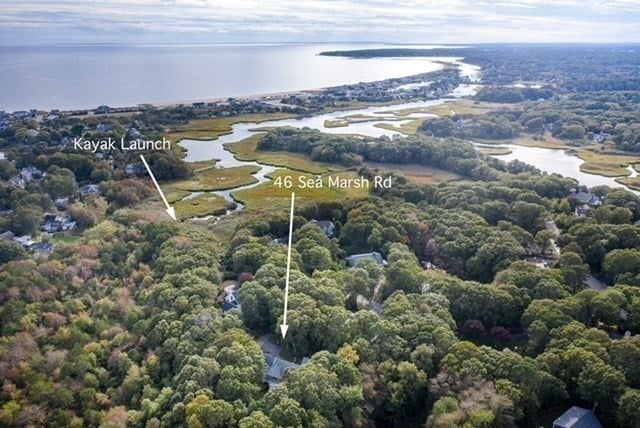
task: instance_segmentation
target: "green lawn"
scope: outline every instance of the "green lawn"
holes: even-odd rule
[[[333,172],[322,175],[323,187],[319,188],[301,188],[297,186],[299,177],[305,179],[312,179],[317,175],[296,171],[277,170],[272,176],[274,180],[280,177],[290,176],[294,185],[289,189],[276,186],[273,180],[252,188],[239,191],[233,193],[233,197],[245,204],[247,210],[259,210],[275,208],[279,209],[286,208],[290,203],[291,193],[296,192],[296,200],[300,203],[310,202],[320,200],[342,200],[352,198],[366,198],[369,194],[371,189],[341,189],[333,188],[328,186],[328,176],[338,176],[342,178],[358,178],[357,173],[353,171]]]
[[[227,201],[223,198],[217,195],[211,194],[202,194],[188,200],[182,200],[175,203],[174,206],[177,216],[180,218],[199,217],[209,215],[216,215],[223,214],[226,209]]]
[[[233,153],[237,159],[244,161],[258,161],[262,163],[317,174],[321,174],[331,170],[337,170],[341,169],[339,166],[328,163],[314,161],[304,154],[281,151],[261,151],[257,149],[257,146],[262,134],[256,134],[244,140],[234,143],[228,143],[223,146]]]
[[[220,117],[205,119],[197,119],[179,127],[168,133],[167,138],[176,143],[185,138],[200,140],[206,140],[215,139],[222,135],[228,134],[232,132],[232,125],[238,123],[259,123],[267,121],[285,119],[297,116],[289,113],[257,113],[237,116]]]
[[[214,167],[202,169],[195,173],[191,179],[169,182],[162,185],[163,189],[168,193],[173,192],[211,191],[220,190],[224,190],[254,183],[257,181],[252,175],[261,168],[251,165],[231,168],[218,169]]]

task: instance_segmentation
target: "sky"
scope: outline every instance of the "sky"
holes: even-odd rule
[[[61,0],[0,0],[0,44],[107,43],[193,43],[258,42],[375,42],[420,43],[590,42],[640,42],[640,0],[509,0],[487,1],[454,0],[203,0]]]

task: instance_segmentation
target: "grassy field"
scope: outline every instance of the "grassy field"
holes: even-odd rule
[[[188,200],[182,200],[175,203],[174,206],[176,213],[179,218],[197,217],[204,216],[211,214],[219,214],[225,212],[227,203],[225,199],[217,195],[211,194],[202,194]]]
[[[634,155],[624,155],[601,153],[586,149],[578,150],[578,156],[585,161],[580,167],[581,171],[588,173],[612,177],[629,176],[630,172],[627,168],[630,164],[634,164],[640,162],[640,156]]]
[[[518,108],[519,104],[508,104],[484,102],[479,102],[469,99],[461,99],[454,101],[424,108],[408,109],[395,111],[397,115],[407,115],[416,112],[432,113],[441,116],[466,115],[476,115],[499,110],[514,110]]]
[[[457,174],[448,171],[433,167],[420,165],[406,164],[390,164],[369,162],[365,164],[373,170],[380,171],[380,173],[393,172],[400,175],[403,175],[412,182],[416,184],[438,184],[444,182],[459,180],[462,177]]]
[[[220,169],[213,167],[204,168],[197,171],[191,179],[175,181],[162,185],[166,192],[178,195],[173,200],[181,199],[180,194],[185,192],[206,191],[224,190],[254,183],[257,181],[252,175],[261,168],[249,165],[239,167]]]
[[[548,132],[543,135],[543,139],[541,140],[534,139],[534,135],[530,134],[524,134],[512,139],[503,139],[499,140],[491,139],[475,139],[477,142],[488,145],[495,144],[512,144],[529,147],[533,147],[553,149],[567,149],[571,147],[555,138]]]
[[[54,243],[75,244],[79,242],[83,237],[81,233],[67,232],[59,233],[52,236],[51,241]]]
[[[615,181],[637,191],[640,191],[640,177],[630,177],[626,178],[616,178]]]
[[[538,140],[534,139],[534,135],[528,134],[524,134],[517,138],[513,139],[513,144],[530,147],[534,147],[556,149],[566,149],[570,147],[570,146],[552,136],[550,132],[546,132],[543,136],[544,140]]]
[[[236,143],[228,143],[223,146],[233,153],[237,159],[244,161],[258,161],[262,163],[282,167],[287,167],[291,169],[317,174],[322,174],[328,171],[341,169],[337,165],[326,163],[313,161],[307,155],[282,151],[259,151],[256,147],[262,135],[258,134]]]
[[[489,156],[493,155],[494,156],[507,155],[512,153],[511,149],[506,148],[502,148],[498,147],[494,148],[486,147],[476,147],[477,150],[482,153]]]
[[[304,179],[314,179],[316,175],[306,173],[298,171],[292,171],[278,170],[271,176],[274,180],[278,177],[290,176],[294,185],[291,189],[276,186],[273,181],[268,182],[252,188],[233,193],[233,197],[245,204],[247,210],[281,209],[289,206],[292,191],[296,193],[296,202],[302,203],[320,200],[342,200],[350,198],[364,198],[369,195],[370,189],[357,189],[353,188],[341,189],[333,188],[328,186],[328,176],[338,176],[342,178],[358,178],[357,173],[352,171],[334,172],[323,175],[323,187],[319,188],[302,188],[298,187],[298,181],[300,176]]]
[[[251,114],[236,116],[209,118],[211,119],[197,119],[190,122],[177,128],[168,134],[166,137],[176,143],[185,138],[199,140],[206,140],[215,139],[222,135],[228,134],[232,132],[232,125],[238,123],[259,123],[274,120],[288,119],[296,116],[289,113],[259,113],[257,114]]]
[[[418,131],[423,122],[427,119],[421,118],[412,120],[406,123],[400,124],[399,126],[395,126],[389,123],[378,123],[373,126],[383,129],[400,132],[406,135],[415,135]]]
[[[243,215],[234,215],[222,216],[215,224],[207,225],[208,230],[212,232],[218,242],[225,243],[229,242],[233,237],[239,225],[246,221],[246,217],[247,213],[243,213]],[[203,224],[202,222],[198,222],[195,224]]]
[[[401,120],[401,118],[394,117],[393,115],[389,115],[385,117],[381,116],[372,116],[360,114],[352,114],[354,115],[349,115],[332,119],[328,119],[324,121],[324,126],[328,128],[332,128],[345,127],[351,124],[371,122],[384,120],[386,121]]]

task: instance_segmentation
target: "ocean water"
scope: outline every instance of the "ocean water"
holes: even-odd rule
[[[370,44],[220,44],[216,45],[72,45],[50,46],[0,46],[0,110],[95,108],[102,103],[113,107],[140,104],[212,99],[310,89],[410,75],[439,69],[441,65],[425,58],[397,58],[355,59],[319,56],[320,51],[373,48],[386,46]]]

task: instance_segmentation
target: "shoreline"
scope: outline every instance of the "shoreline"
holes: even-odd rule
[[[194,103],[225,103],[229,98],[241,101],[275,101],[289,96],[306,94],[309,95],[317,94],[332,88],[337,88],[347,85],[355,85],[361,83],[365,83],[384,82],[389,80],[409,78],[417,76],[441,71],[447,67],[454,67],[460,69],[465,64],[461,63],[464,57],[436,57],[429,61],[439,66],[437,69],[376,80],[368,80],[346,83],[338,85],[301,89],[267,92],[233,96],[197,98],[194,99],[132,102],[128,104],[123,104],[108,106],[113,111],[105,113],[98,113],[97,115],[133,112],[143,110],[147,105],[159,109],[190,105]],[[37,107],[33,109],[39,113],[49,113],[56,110],[63,114],[68,114],[72,116],[84,116],[82,115],[73,113],[86,112],[85,115],[96,115],[95,111],[99,108],[97,107],[80,107],[63,109],[55,107],[46,108],[42,107]],[[6,110],[10,113],[23,110],[14,110],[12,111]]]
[[[268,93],[252,94],[246,96],[209,98],[187,100],[165,101],[153,103],[141,103],[136,105],[135,107],[141,107],[147,105],[151,105],[158,108],[166,108],[177,107],[183,105],[189,105],[195,103],[226,103],[229,99],[233,99],[243,101],[271,101],[280,100],[286,97],[304,94],[316,94],[331,87],[320,88],[299,90],[275,92]],[[128,108],[126,107],[116,107],[119,108]],[[410,77],[410,75],[405,77]]]

